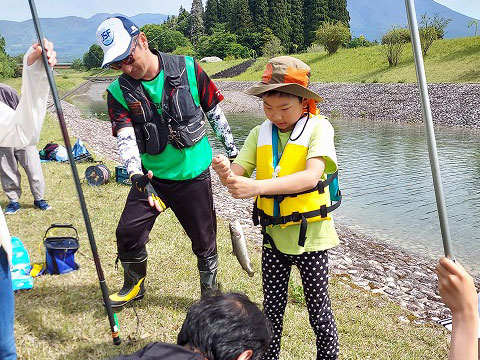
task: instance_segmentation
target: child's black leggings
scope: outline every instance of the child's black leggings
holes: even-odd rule
[[[291,255],[283,254],[263,246],[262,261],[264,304],[264,313],[272,324],[272,340],[268,350],[262,360],[277,360],[279,357],[281,336],[283,327],[283,318],[287,302],[288,284],[292,265],[296,265],[299,269],[303,285],[305,298],[309,316],[309,320],[316,336],[317,359],[338,359],[338,336],[328,293],[328,262],[327,251],[306,252],[300,255]]]

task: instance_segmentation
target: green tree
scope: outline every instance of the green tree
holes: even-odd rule
[[[156,24],[147,24],[142,27],[140,31],[143,31],[147,37],[150,49],[156,49],[163,52],[170,52],[174,51],[177,47],[182,46],[186,46],[189,44],[189,40],[180,32],[169,28],[164,24],[160,25]]]
[[[194,45],[198,42],[199,38],[205,34],[205,30],[203,20],[204,14],[203,5],[201,0],[193,0],[190,14],[189,19],[189,26],[190,40]]]
[[[83,57],[83,63],[86,69],[89,70],[93,68],[97,68],[101,67],[103,60],[103,52],[102,48],[98,45],[94,44],[89,48],[88,52],[85,53]]]
[[[234,0],[233,4],[232,11],[235,16],[230,17],[230,29],[232,32],[237,34],[242,33],[249,32],[253,30],[253,23],[248,2],[248,0]]]
[[[288,0],[270,0],[270,27],[273,33],[276,37],[280,39],[282,45],[285,49],[289,49],[290,45],[290,39],[291,29],[289,19],[289,15],[290,5]]]
[[[350,40],[351,34],[349,28],[342,22],[338,21],[337,23],[326,22],[322,24],[319,28],[316,33],[316,39],[318,43],[322,45],[326,49],[329,54],[335,53],[342,44]]]
[[[387,57],[388,62],[390,67],[397,65],[398,61],[406,43],[410,41],[410,34],[407,28],[394,27],[382,37],[382,42],[383,50]]]
[[[189,15],[188,11],[181,6],[180,5],[179,14],[176,21],[177,25],[176,29],[174,30],[180,31],[185,37],[189,37]]]
[[[289,52],[296,52],[304,48],[304,38],[303,15],[303,0],[290,0],[290,14],[289,18],[290,28],[290,47]]]
[[[75,70],[80,71],[84,70],[84,66],[82,60],[78,58],[77,58],[72,61],[72,63],[71,68]]]
[[[205,29],[206,33],[211,34],[212,32],[213,27],[219,22],[218,15],[218,0],[207,0],[206,4],[205,15]]]
[[[468,24],[468,28],[472,27],[473,25],[475,28],[475,32],[474,36],[478,35],[477,34],[478,28],[478,20],[476,19],[472,19]]]
[[[230,27],[231,20],[233,11],[233,0],[218,0],[218,19],[220,23],[228,24],[228,27]]]
[[[250,7],[253,21],[256,31],[263,32],[265,28],[269,27],[269,9],[268,0],[250,0]]]
[[[350,20],[350,16],[348,11],[347,8],[347,1],[345,0],[329,0],[328,3],[328,17],[330,21],[335,22],[339,21],[343,23],[348,25]]]
[[[216,56],[223,58],[230,56],[237,58],[243,58],[250,57],[251,49],[242,45],[237,42],[237,35],[231,33],[226,30],[224,25],[217,25],[214,29],[212,36],[202,36],[199,40],[196,47],[197,57]]]
[[[284,49],[279,38],[275,36],[270,28],[266,28],[263,35],[264,37],[264,44],[261,51],[262,55],[268,58],[270,58],[281,54],[284,53]]]
[[[305,35],[305,47],[309,46],[315,41],[316,37],[316,31],[320,26],[324,22],[328,20],[328,0],[304,0],[304,17],[305,21],[304,25]]]

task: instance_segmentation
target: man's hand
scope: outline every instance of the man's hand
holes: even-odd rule
[[[147,196],[150,207],[154,207],[160,212],[165,211],[166,207],[165,203],[161,199],[149,181],[153,178],[153,172],[149,170],[147,174],[131,174],[130,178],[133,187],[134,187],[139,191],[143,193]]]
[[[46,53],[50,67],[53,68],[53,67],[57,62],[56,56],[56,52],[53,50],[54,46],[52,42],[51,42],[46,39],[44,39],[44,48],[46,49]],[[27,65],[30,66],[38,59],[41,57],[42,49],[38,42],[37,44],[32,45],[34,51],[29,54],[27,58]]]
[[[214,157],[212,161],[212,167],[218,175],[222,184],[226,186],[226,181],[228,177],[233,174],[232,173],[230,167],[230,162],[228,158],[226,156],[219,154]]]

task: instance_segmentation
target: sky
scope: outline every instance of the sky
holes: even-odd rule
[[[76,16],[88,18],[98,13],[123,13],[124,15],[131,16],[141,13],[159,13],[169,15],[178,15],[179,6],[182,6],[190,12],[192,0],[143,0],[139,1],[125,0],[82,0],[80,7],[77,1],[65,0],[36,0],[35,3],[39,17],[51,17]],[[0,0],[0,20],[23,21],[31,18],[28,0]],[[480,19],[480,0],[434,0],[437,2],[465,15]],[[371,0],[374,1],[382,1],[380,0]]]

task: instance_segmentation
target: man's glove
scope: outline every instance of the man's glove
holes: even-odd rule
[[[147,174],[131,174],[130,178],[133,187],[134,187],[139,191],[145,194],[148,198],[152,197],[153,203],[157,201],[159,205],[156,210],[162,211],[166,209],[166,206],[157,193],[153,187]],[[149,205],[153,206],[152,203]]]

